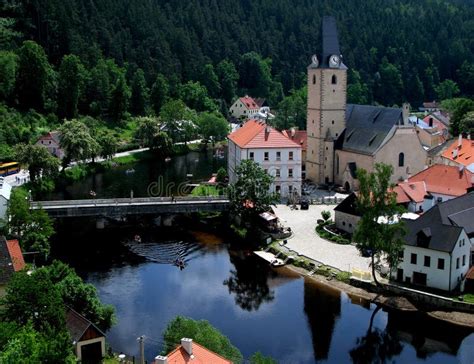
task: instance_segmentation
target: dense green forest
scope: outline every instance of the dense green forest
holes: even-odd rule
[[[321,51],[320,30],[322,15],[334,15],[337,20],[344,63],[350,68],[348,94],[350,102],[392,105],[408,101],[416,108],[424,101],[474,95],[474,1],[408,0],[323,0],[319,1],[261,0],[252,1],[208,0],[4,0],[1,6],[0,35],[0,116],[3,130],[0,134],[0,154],[7,155],[2,146],[31,141],[41,132],[61,124],[62,120],[88,116],[113,125],[134,116],[160,116],[161,108],[167,101],[181,99],[187,107],[198,112],[222,113],[225,117],[230,104],[236,96],[246,93],[256,97],[265,97],[278,112],[281,126],[293,124],[304,128],[305,110],[305,77],[311,54]]]

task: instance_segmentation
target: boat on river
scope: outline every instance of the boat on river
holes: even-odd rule
[[[278,258],[272,253],[264,251],[254,251],[253,253],[266,261],[272,266],[275,267],[279,267],[285,265],[285,263],[282,259]]]

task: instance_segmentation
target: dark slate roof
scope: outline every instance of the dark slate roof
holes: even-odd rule
[[[96,330],[103,336],[106,335],[91,322],[74,310],[70,308],[67,308],[66,317],[66,327],[69,333],[72,340],[76,342],[80,341],[87,329],[91,326]]]
[[[417,234],[424,229],[430,228],[431,232],[428,248],[448,252],[452,251],[461,231],[464,229],[468,235],[474,234],[474,192],[449,200],[434,206],[416,220],[406,220],[406,224],[408,233],[405,238],[408,245],[418,246]]]
[[[420,246],[429,249],[451,253],[463,228],[454,226],[441,224],[435,221],[430,221],[430,219],[423,218],[424,215],[415,220],[404,219],[407,232],[405,239],[407,245],[414,246]],[[420,232],[424,235],[424,239],[420,243],[419,236]]]
[[[322,44],[323,50],[321,64],[322,67],[328,67],[328,60],[330,55],[341,55],[340,51],[336,21],[334,17],[330,16],[324,16],[322,22]]]
[[[336,144],[339,149],[365,154],[372,155],[381,145],[394,125],[403,125],[403,117],[402,110],[398,108],[389,108],[376,106],[347,104],[346,112],[346,129],[344,134],[340,138]]]
[[[0,284],[6,284],[10,279],[14,272],[14,268],[8,248],[6,238],[0,235]]]
[[[352,193],[347,197],[340,203],[336,206],[334,210],[352,215],[359,216],[357,212],[356,205],[356,197],[355,193]]]

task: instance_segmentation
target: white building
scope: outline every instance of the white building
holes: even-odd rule
[[[463,290],[464,280],[472,262],[471,258],[472,246],[472,235],[474,231],[474,193],[465,195],[442,203],[435,206],[416,220],[405,220],[407,231],[402,260],[399,264],[398,269],[393,272],[393,278],[399,281],[415,285],[450,291],[458,289]]]
[[[57,131],[51,131],[40,137],[41,138],[37,141],[36,145],[40,145],[48,149],[49,153],[55,156],[60,159],[63,159],[65,154],[64,152],[60,146],[60,133]]]
[[[230,116],[234,117],[234,118],[242,120],[252,119],[255,115],[259,113],[260,108],[257,103],[253,98],[246,95],[247,96],[238,98],[230,108]]]
[[[12,187],[5,181],[3,177],[0,177],[0,225],[2,225],[2,221],[6,221],[7,217],[7,211],[8,203],[10,199]]]
[[[228,171],[230,183],[234,183],[237,179],[236,174],[236,170],[242,160],[248,159],[253,160],[257,163],[270,174],[275,177],[271,190],[280,194],[285,197],[289,195],[300,195],[302,179],[301,176],[302,154],[302,146],[291,140],[283,134],[262,122],[254,120],[249,120],[240,128],[228,136]]]

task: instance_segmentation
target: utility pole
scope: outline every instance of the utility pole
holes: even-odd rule
[[[146,336],[142,335],[141,336],[137,338],[137,340],[139,343],[140,357],[139,364],[145,364],[144,351],[144,341],[145,337]]]

